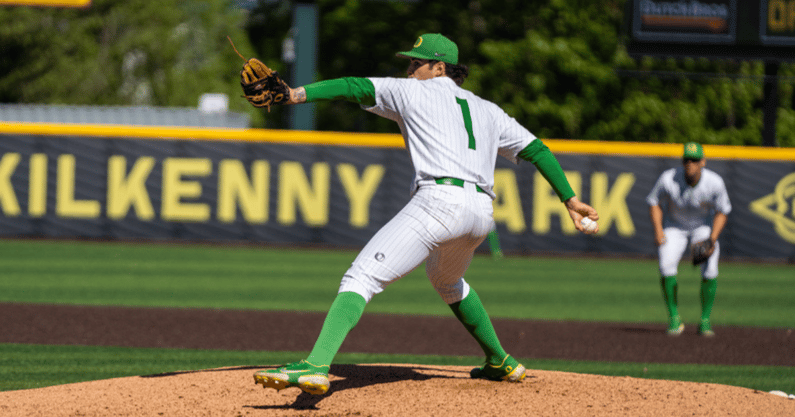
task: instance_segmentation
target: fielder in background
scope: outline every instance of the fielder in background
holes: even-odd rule
[[[698,333],[707,338],[715,335],[710,325],[710,317],[716,293],[720,247],[718,239],[727,222],[727,217],[732,208],[723,179],[715,172],[705,168],[706,162],[701,144],[693,142],[684,144],[683,167],[669,169],[662,173],[646,200],[650,208],[649,212],[654,231],[654,237],[658,250],[662,292],[669,316],[668,335],[679,336],[684,330],[684,325],[678,312],[677,297],[677,279],[678,265],[690,243],[694,265],[700,264],[702,277],[700,292],[702,310]]]
[[[406,78],[345,78],[323,81],[284,91],[283,81],[273,79],[252,84],[252,80],[272,73],[243,66],[242,83],[247,98],[254,106],[265,107],[274,104],[296,104],[321,100],[345,100],[357,103],[364,109],[398,123],[415,170],[410,202],[375,234],[358,255],[342,278],[338,294],[329,310],[314,348],[306,359],[275,369],[255,372],[255,382],[277,390],[295,386],[311,394],[324,394],[329,388],[328,371],[333,359],[350,330],[356,325],[369,301],[388,286],[425,262],[427,276],[437,292],[485,352],[485,365],[472,370],[471,377],[500,381],[520,382],[525,376],[526,369],[502,348],[490,319],[477,294],[463,278],[475,251],[493,227],[494,171],[498,154],[515,163],[524,160],[533,163],[551,185],[566,208],[576,228],[583,233],[582,218],[599,219],[596,210],[578,200],[557,160],[543,143],[497,106],[460,87],[468,73],[468,67],[459,64],[457,44],[439,34],[426,34],[419,37],[411,50],[396,55],[409,60]]]

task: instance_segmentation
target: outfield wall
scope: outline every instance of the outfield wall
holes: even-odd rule
[[[407,202],[413,171],[400,135],[246,129],[166,128],[114,126],[0,123],[0,237],[39,236],[120,239],[238,240],[279,244],[310,243],[356,247],[362,245]],[[503,250],[508,253],[557,253],[624,254],[650,256],[655,254],[645,197],[663,170],[680,164],[681,144],[650,144],[561,140],[543,140],[556,155],[580,199],[594,206],[600,213],[600,234],[592,236],[577,235],[562,204],[531,164],[514,165],[500,158],[495,175],[495,215]],[[795,262],[795,149],[714,146],[704,145],[708,167],[725,178],[734,209],[720,241],[724,258],[757,258]]]

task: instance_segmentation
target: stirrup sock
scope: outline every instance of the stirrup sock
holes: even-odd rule
[[[717,279],[703,279],[701,283],[700,294],[702,309],[701,320],[709,320],[716,295]]]
[[[461,301],[449,305],[455,315],[464,326],[470,334],[474,337],[485,353],[489,363],[493,365],[500,365],[507,354],[503,349],[496,334],[491,321],[476,292],[470,287],[469,294]]]
[[[678,316],[678,307],[677,309],[678,302],[677,298],[678,288],[676,276],[669,276],[667,277],[661,277],[661,285],[664,299],[670,319],[671,318]]]
[[[307,361],[313,364],[324,365],[330,365],[333,359],[350,330],[357,324],[363,313],[366,303],[365,298],[355,292],[342,292],[337,295],[328,312],[322,328],[314,347],[307,359]]]

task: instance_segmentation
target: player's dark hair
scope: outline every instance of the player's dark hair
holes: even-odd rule
[[[457,65],[447,64],[445,65],[446,71],[446,75],[455,81],[458,86],[462,85],[468,75],[469,71],[467,66],[462,64]]]
[[[445,75],[450,78],[459,86],[463,84],[467,76],[468,76],[469,70],[467,66],[462,64],[456,65],[445,63]],[[441,61],[435,60],[429,60],[430,67],[433,67],[436,63]]]

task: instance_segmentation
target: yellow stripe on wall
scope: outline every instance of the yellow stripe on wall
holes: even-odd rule
[[[234,141],[310,145],[396,148],[404,148],[403,138],[397,134],[309,131],[261,129],[228,129],[193,127],[160,127],[113,125],[31,123],[0,122],[0,134],[63,136],[81,136],[101,138],[135,138],[155,140],[187,140]],[[589,154],[611,156],[646,157],[667,157],[680,158],[683,150],[682,144],[596,141],[553,139],[543,139],[544,143],[555,153]],[[795,161],[795,148],[779,148],[739,146],[703,145],[706,158],[784,161]]]
[[[593,141],[575,140],[544,139],[543,141],[554,153],[566,153],[642,157],[668,157],[681,158],[683,151],[683,144]],[[795,148],[778,148],[746,146],[702,145],[706,158],[725,159],[760,160],[787,161],[795,161]]]
[[[0,5],[10,5],[33,6],[60,7],[85,7],[90,4],[91,0],[0,0]]]
[[[237,141],[313,145],[378,147],[400,148],[404,146],[402,136],[394,134],[332,132],[261,129],[228,129],[193,127],[161,127],[114,125],[74,124],[16,123],[0,122],[0,134],[71,136],[81,136],[107,138],[134,138],[158,140],[196,140],[219,141]]]

